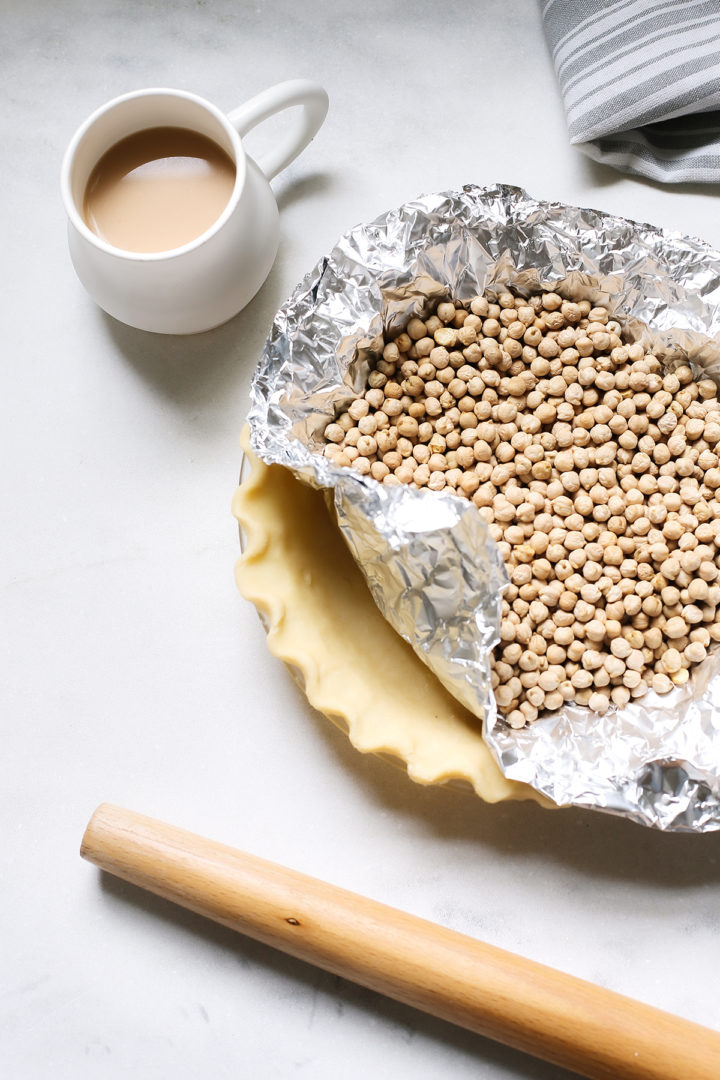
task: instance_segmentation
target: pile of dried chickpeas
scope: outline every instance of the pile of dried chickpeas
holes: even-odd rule
[[[335,465],[350,467],[383,483],[453,491],[478,506],[504,558],[511,584],[503,591],[500,642],[494,652],[492,680],[499,711],[514,728],[572,701],[602,713],[653,690],[661,695],[682,684],[720,636],[720,408],[715,381],[696,377],[686,364],[665,371],[658,357],[622,340],[620,324],[602,307],[566,300],[553,291],[524,297],[505,291],[463,302],[441,301],[427,318],[412,318],[403,332],[386,342],[365,389],[324,431],[324,453]]]

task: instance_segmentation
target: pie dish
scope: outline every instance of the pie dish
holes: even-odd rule
[[[465,734],[462,753],[428,752],[413,725],[397,727],[376,701],[361,700],[359,721],[345,715],[346,699],[327,700],[315,668],[300,676],[323,711],[341,717],[358,747],[396,755],[423,782],[468,783],[487,798],[511,797],[508,788],[497,786],[496,761],[506,780],[528,785],[557,805],[576,805],[612,813],[665,830],[700,831],[718,829],[718,681],[714,660],[701,687],[692,681],[661,698],[596,715],[584,707],[559,709],[521,729],[497,724],[487,677],[487,651],[496,639],[499,552],[476,533],[477,516],[458,513],[458,500],[372,484],[328,462],[318,437],[361,387],[384,334],[392,338],[438,299],[462,300],[505,285],[532,293],[546,289],[625,313],[623,329],[631,341],[672,362],[681,360],[715,379],[720,331],[720,259],[702,241],[589,209],[535,200],[522,190],[504,185],[466,187],[418,198],[344,234],[307,275],[276,314],[251,386],[249,420],[254,451],[266,466],[278,465],[332,499],[332,517],[380,613],[456,700],[436,706],[434,717],[451,715],[455,751],[458,721]],[[355,660],[369,649],[353,638],[368,632],[354,623],[352,603],[340,613],[339,625],[348,638],[343,671],[356,673]],[[374,693],[398,680],[381,650],[363,670]],[[248,567],[240,570],[240,588],[270,609],[283,611],[274,580],[267,593],[255,593],[244,577]],[[297,631],[290,647],[275,643],[279,655],[293,656]],[[490,767],[478,724],[471,716],[482,717]],[[410,668],[404,676],[421,682],[426,674]],[[320,560],[315,579],[324,579],[328,560]],[[481,754],[480,770],[468,762],[473,751]],[[402,684],[398,702],[402,711],[409,690]],[[445,726],[432,723],[432,744]],[[311,598],[302,593],[298,610],[304,612]],[[322,664],[331,663],[321,642]],[[457,700],[472,714],[458,712]]]

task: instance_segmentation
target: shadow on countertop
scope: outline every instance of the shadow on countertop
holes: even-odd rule
[[[145,332],[126,325],[97,308],[97,315],[118,352],[153,390],[180,407],[191,409],[236,391],[238,382],[248,384],[271,327],[275,314],[286,298],[287,289],[281,270],[284,246],[287,242],[281,219],[280,245],[274,264],[264,284],[248,305],[233,318],[215,329],[192,335],[170,335]],[[296,202],[326,194],[332,186],[332,179],[323,173],[302,176],[284,183],[276,194],[281,214]],[[306,269],[310,269],[318,257],[310,255]]]
[[[431,836],[485,846],[507,855],[538,854],[592,878],[629,881],[680,890],[707,883],[720,882],[720,831],[698,835],[656,830],[608,813],[577,808],[545,809],[533,801],[507,801],[489,805],[469,790],[444,785],[423,786],[412,781],[401,767],[371,754],[362,754],[353,747],[345,734],[326,718],[309,707],[299,688],[299,707],[314,717],[316,730],[344,770],[360,785],[371,789],[378,802],[393,815],[410,818]]]
[[[631,181],[643,187],[678,195],[706,196],[716,200],[720,194],[720,183],[665,182],[629,173],[594,160],[585,154],[578,150],[578,154],[585,172],[588,184],[600,188],[608,188],[625,181]]]
[[[313,1015],[318,1009],[333,1013],[335,1023],[340,1026],[357,1014],[397,1032],[405,1044],[421,1041],[475,1062],[479,1068],[488,1067],[502,1068],[518,1080],[572,1080],[577,1075],[437,1018],[265,945],[125,882],[105,872],[100,873],[100,882],[104,897],[114,903],[130,905],[149,919],[170,923],[182,936],[201,941],[209,950],[216,949],[236,959],[241,977],[243,971],[258,966],[278,985],[271,998],[268,994],[268,1008],[274,1007],[288,985],[310,996]]]

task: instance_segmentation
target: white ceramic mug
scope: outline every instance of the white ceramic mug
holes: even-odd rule
[[[112,100],[93,113],[76,132],[67,149],[62,165],[61,188],[67,216],[70,253],[77,275],[93,299],[111,316],[140,329],[169,334],[200,333],[224,322],[241,310],[258,291],[273,265],[279,241],[279,213],[269,181],[294,160],[320,129],[328,109],[328,95],[319,85],[305,80],[292,80],[267,89],[227,115],[206,100],[186,91],[158,88],[135,91]],[[138,131],[155,127],[183,127],[212,138],[231,158],[237,173],[230,201],[212,226],[192,241],[169,251],[141,253],[116,248],[95,234],[85,222],[82,211],[85,189],[95,163],[118,141]],[[302,106],[294,129],[275,147],[256,162],[245,153],[240,138],[262,121],[291,106]]]

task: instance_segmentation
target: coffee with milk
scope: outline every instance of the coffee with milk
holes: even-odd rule
[[[229,201],[236,179],[235,165],[227,153],[205,135],[180,127],[156,127],[139,131],[116,143],[97,162],[88,180],[83,201],[83,215],[86,223],[96,235],[115,247],[131,252],[146,253],[167,251],[184,245],[206,232],[219,217]]]

